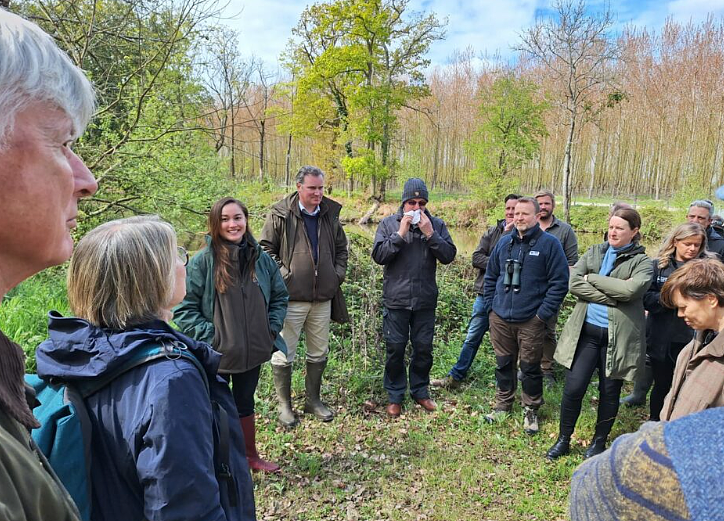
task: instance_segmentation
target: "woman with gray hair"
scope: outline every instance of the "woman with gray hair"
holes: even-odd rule
[[[91,521],[142,519],[167,520],[255,520],[252,483],[238,423],[228,421],[229,469],[221,469],[223,450],[215,440],[223,430],[223,416],[234,416],[237,412],[227,384],[216,375],[221,356],[206,345],[175,331],[163,319],[185,295],[185,267],[189,256],[177,244],[173,226],[151,215],[108,222],[91,231],[79,242],[69,268],[67,283],[70,307],[77,317],[64,317],[53,311],[49,317],[49,338],[39,346],[36,356],[39,377],[80,386],[107,378],[111,381],[85,398],[93,435],[91,450]],[[151,347],[160,346],[168,354],[139,365],[131,363]],[[220,405],[226,415],[215,410],[212,403]],[[127,370],[118,375],[119,366]]]

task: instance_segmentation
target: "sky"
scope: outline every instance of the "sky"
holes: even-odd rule
[[[504,60],[511,60],[515,54],[511,47],[518,43],[520,32],[551,12],[549,0],[410,0],[408,9],[419,12],[435,12],[439,19],[448,19],[446,39],[433,43],[428,56],[434,66],[444,66],[455,53],[471,48],[476,57],[499,55]],[[259,57],[273,70],[304,8],[314,2],[302,0],[229,0],[222,22],[238,31],[242,55]],[[610,0],[610,6],[616,21],[615,32],[630,24],[656,29],[660,28],[668,17],[680,22],[700,22],[710,14],[724,17],[724,0]],[[588,0],[589,8],[594,10],[604,5],[604,0]]]

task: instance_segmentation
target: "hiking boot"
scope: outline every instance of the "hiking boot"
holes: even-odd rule
[[[485,415],[484,418],[488,423],[494,423],[501,422],[508,418],[510,412],[506,410],[500,409],[494,409],[492,412]]]
[[[429,385],[434,388],[456,390],[460,388],[463,381],[457,380],[450,375],[447,376],[441,379],[432,380]]]
[[[552,460],[558,459],[560,457],[569,454],[570,450],[570,442],[571,438],[570,435],[565,435],[561,434],[556,441],[553,446],[552,445],[546,454],[547,459]]]
[[[524,410],[524,432],[529,435],[536,435],[539,431],[538,419],[537,410],[526,406]]]
[[[279,404],[279,413],[278,420],[284,427],[289,428],[295,427],[299,422],[297,417],[292,408],[291,393],[291,387],[292,365],[284,366],[272,365],[274,383]]]
[[[334,413],[320,400],[320,392],[322,379],[327,363],[326,360],[319,363],[315,363],[308,361],[306,365],[307,371],[305,382],[306,391],[306,395],[304,412],[312,414],[322,421],[326,422],[331,421],[334,417]]]

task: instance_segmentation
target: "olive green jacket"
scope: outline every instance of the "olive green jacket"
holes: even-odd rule
[[[634,380],[643,367],[645,359],[645,320],[643,297],[652,280],[652,263],[642,246],[637,245],[630,251],[619,254],[609,275],[603,276],[598,274],[609,243],[602,243],[591,247],[575,265],[571,273],[569,284],[570,293],[578,299],[575,307],[564,327],[554,357],[557,362],[570,369],[575,355],[578,342],[586,317],[588,303],[591,302],[608,306],[608,344],[606,358],[606,378]]]
[[[211,239],[206,237],[207,246],[192,257],[187,268],[186,287],[187,293],[182,302],[174,308],[174,322],[183,333],[193,338],[213,345],[215,336],[214,315],[216,291],[214,280],[214,259],[210,243]],[[253,244],[259,253],[255,267],[257,280],[266,302],[270,331],[277,335],[273,347],[286,354],[287,349],[286,344],[279,333],[283,327],[288,301],[288,294],[277,265],[262,249],[258,244]]]

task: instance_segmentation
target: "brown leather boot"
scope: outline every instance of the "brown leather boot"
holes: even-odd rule
[[[252,415],[240,418],[240,422],[244,437],[245,443],[246,455],[250,469],[254,471],[260,471],[274,473],[280,472],[280,467],[274,463],[261,459],[258,454],[255,445],[255,417],[252,413]]]

